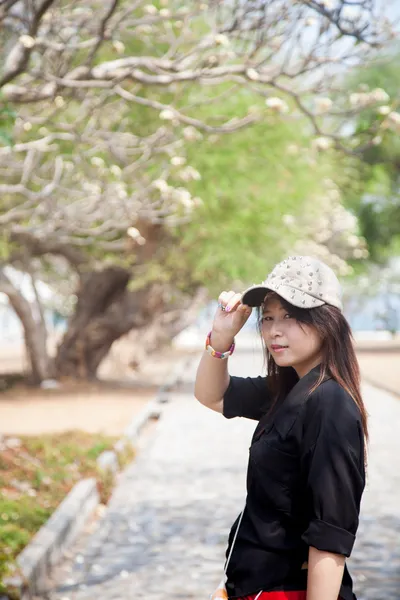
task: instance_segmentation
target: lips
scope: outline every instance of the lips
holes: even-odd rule
[[[271,345],[271,347],[272,351],[279,351],[288,348],[288,346],[279,345],[275,344]]]

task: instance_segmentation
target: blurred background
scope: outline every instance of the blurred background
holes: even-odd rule
[[[308,254],[322,259],[334,269],[343,284],[345,313],[353,330],[364,380],[399,395],[400,341],[400,85],[399,4],[395,1],[287,0],[178,2],[174,0],[97,2],[92,0],[74,2],[9,0],[0,4],[0,441],[0,551],[4,572],[78,479],[95,471],[94,459],[116,441],[133,416],[147,403],[184,352],[197,354],[210,325],[219,293],[225,289],[238,291],[263,280],[276,263],[291,254]],[[253,318],[242,333],[254,336]]]

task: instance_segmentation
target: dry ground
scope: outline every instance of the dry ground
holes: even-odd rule
[[[0,434],[13,435],[35,435],[80,429],[92,433],[103,433],[111,435],[122,435],[132,419],[157,392],[182,356],[181,352],[173,348],[161,353],[153,355],[151,360],[137,373],[127,367],[129,360],[129,344],[127,340],[123,341],[113,349],[108,358],[101,366],[99,373],[104,383],[86,383],[64,382],[60,390],[46,390],[28,387],[20,384],[5,392],[0,392]],[[22,348],[15,345],[3,346],[0,351],[0,373],[24,371],[25,365]]]

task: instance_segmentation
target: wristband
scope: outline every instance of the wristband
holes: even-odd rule
[[[212,348],[211,343],[211,334],[212,332],[210,331],[207,336],[206,343],[206,350],[212,357],[222,359],[227,359],[233,352],[235,348],[235,339],[233,342],[228,351],[222,353],[217,351]]]

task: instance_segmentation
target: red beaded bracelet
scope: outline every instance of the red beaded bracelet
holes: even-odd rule
[[[217,351],[212,348],[211,343],[211,334],[212,332],[210,331],[207,336],[206,343],[206,351],[212,356],[216,358],[223,359],[227,359],[233,352],[235,348],[235,339],[233,342],[228,351],[222,353]]]

